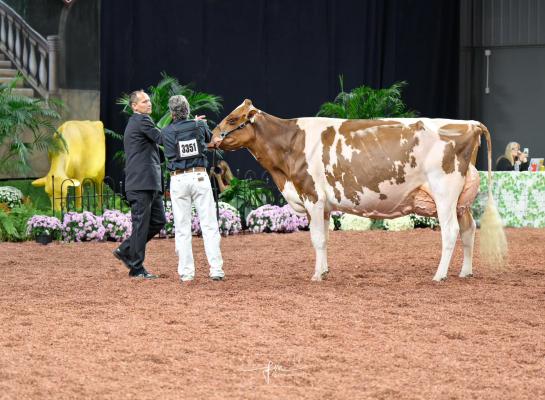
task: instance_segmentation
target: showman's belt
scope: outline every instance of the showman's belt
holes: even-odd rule
[[[177,169],[173,171],[170,172],[171,176],[173,176],[186,173],[201,172],[206,172],[206,168],[204,167],[190,167],[192,168],[181,169]]]

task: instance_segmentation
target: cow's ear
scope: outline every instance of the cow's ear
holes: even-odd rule
[[[247,116],[247,120],[248,120],[252,123],[254,123],[255,119],[255,115],[257,114],[258,110],[254,107],[252,107],[248,112]]]

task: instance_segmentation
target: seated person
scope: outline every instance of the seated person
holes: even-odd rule
[[[496,167],[496,171],[515,171],[513,170],[522,171],[528,171],[529,163],[527,159],[527,154],[520,151],[520,145],[515,142],[510,142],[506,147],[504,155],[500,156],[497,160]]]

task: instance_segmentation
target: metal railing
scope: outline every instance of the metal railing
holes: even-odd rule
[[[90,179],[86,179],[81,182],[80,187],[76,190],[73,179],[65,179],[59,184],[55,185],[55,177],[51,175],[51,188],[53,194],[51,200],[53,214],[62,216],[68,212],[77,212],[90,211],[99,216],[107,209],[115,209],[125,212],[129,211],[130,207],[125,197],[125,191],[122,180],[116,183],[111,177],[105,177],[100,183]],[[249,170],[242,173],[237,169],[234,175],[237,179],[256,182],[257,179],[263,182],[260,187],[268,189],[270,193],[265,203],[271,204],[282,205],[286,203],[267,171],[259,175],[255,171]],[[252,203],[250,198],[255,193],[247,186],[241,186],[239,194],[231,204],[241,212],[241,220],[244,228],[247,215],[244,205]],[[163,182],[163,188],[165,208],[170,200],[169,188],[170,182],[168,178]],[[223,201],[213,178],[211,181],[215,200]],[[81,194],[77,194],[81,188]]]
[[[43,98],[48,99],[50,95],[58,92],[58,84],[57,80],[58,64],[59,35],[52,35],[45,38],[28,25],[26,21],[3,1],[0,0],[0,48],[22,74],[25,79]]]

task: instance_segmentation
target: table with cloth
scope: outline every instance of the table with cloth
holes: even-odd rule
[[[493,195],[504,225],[507,227],[532,227],[541,228],[545,227],[545,172],[493,172]],[[472,207],[473,215],[478,222],[486,205],[488,186],[487,171],[479,171],[480,179],[480,186],[479,193]]]

